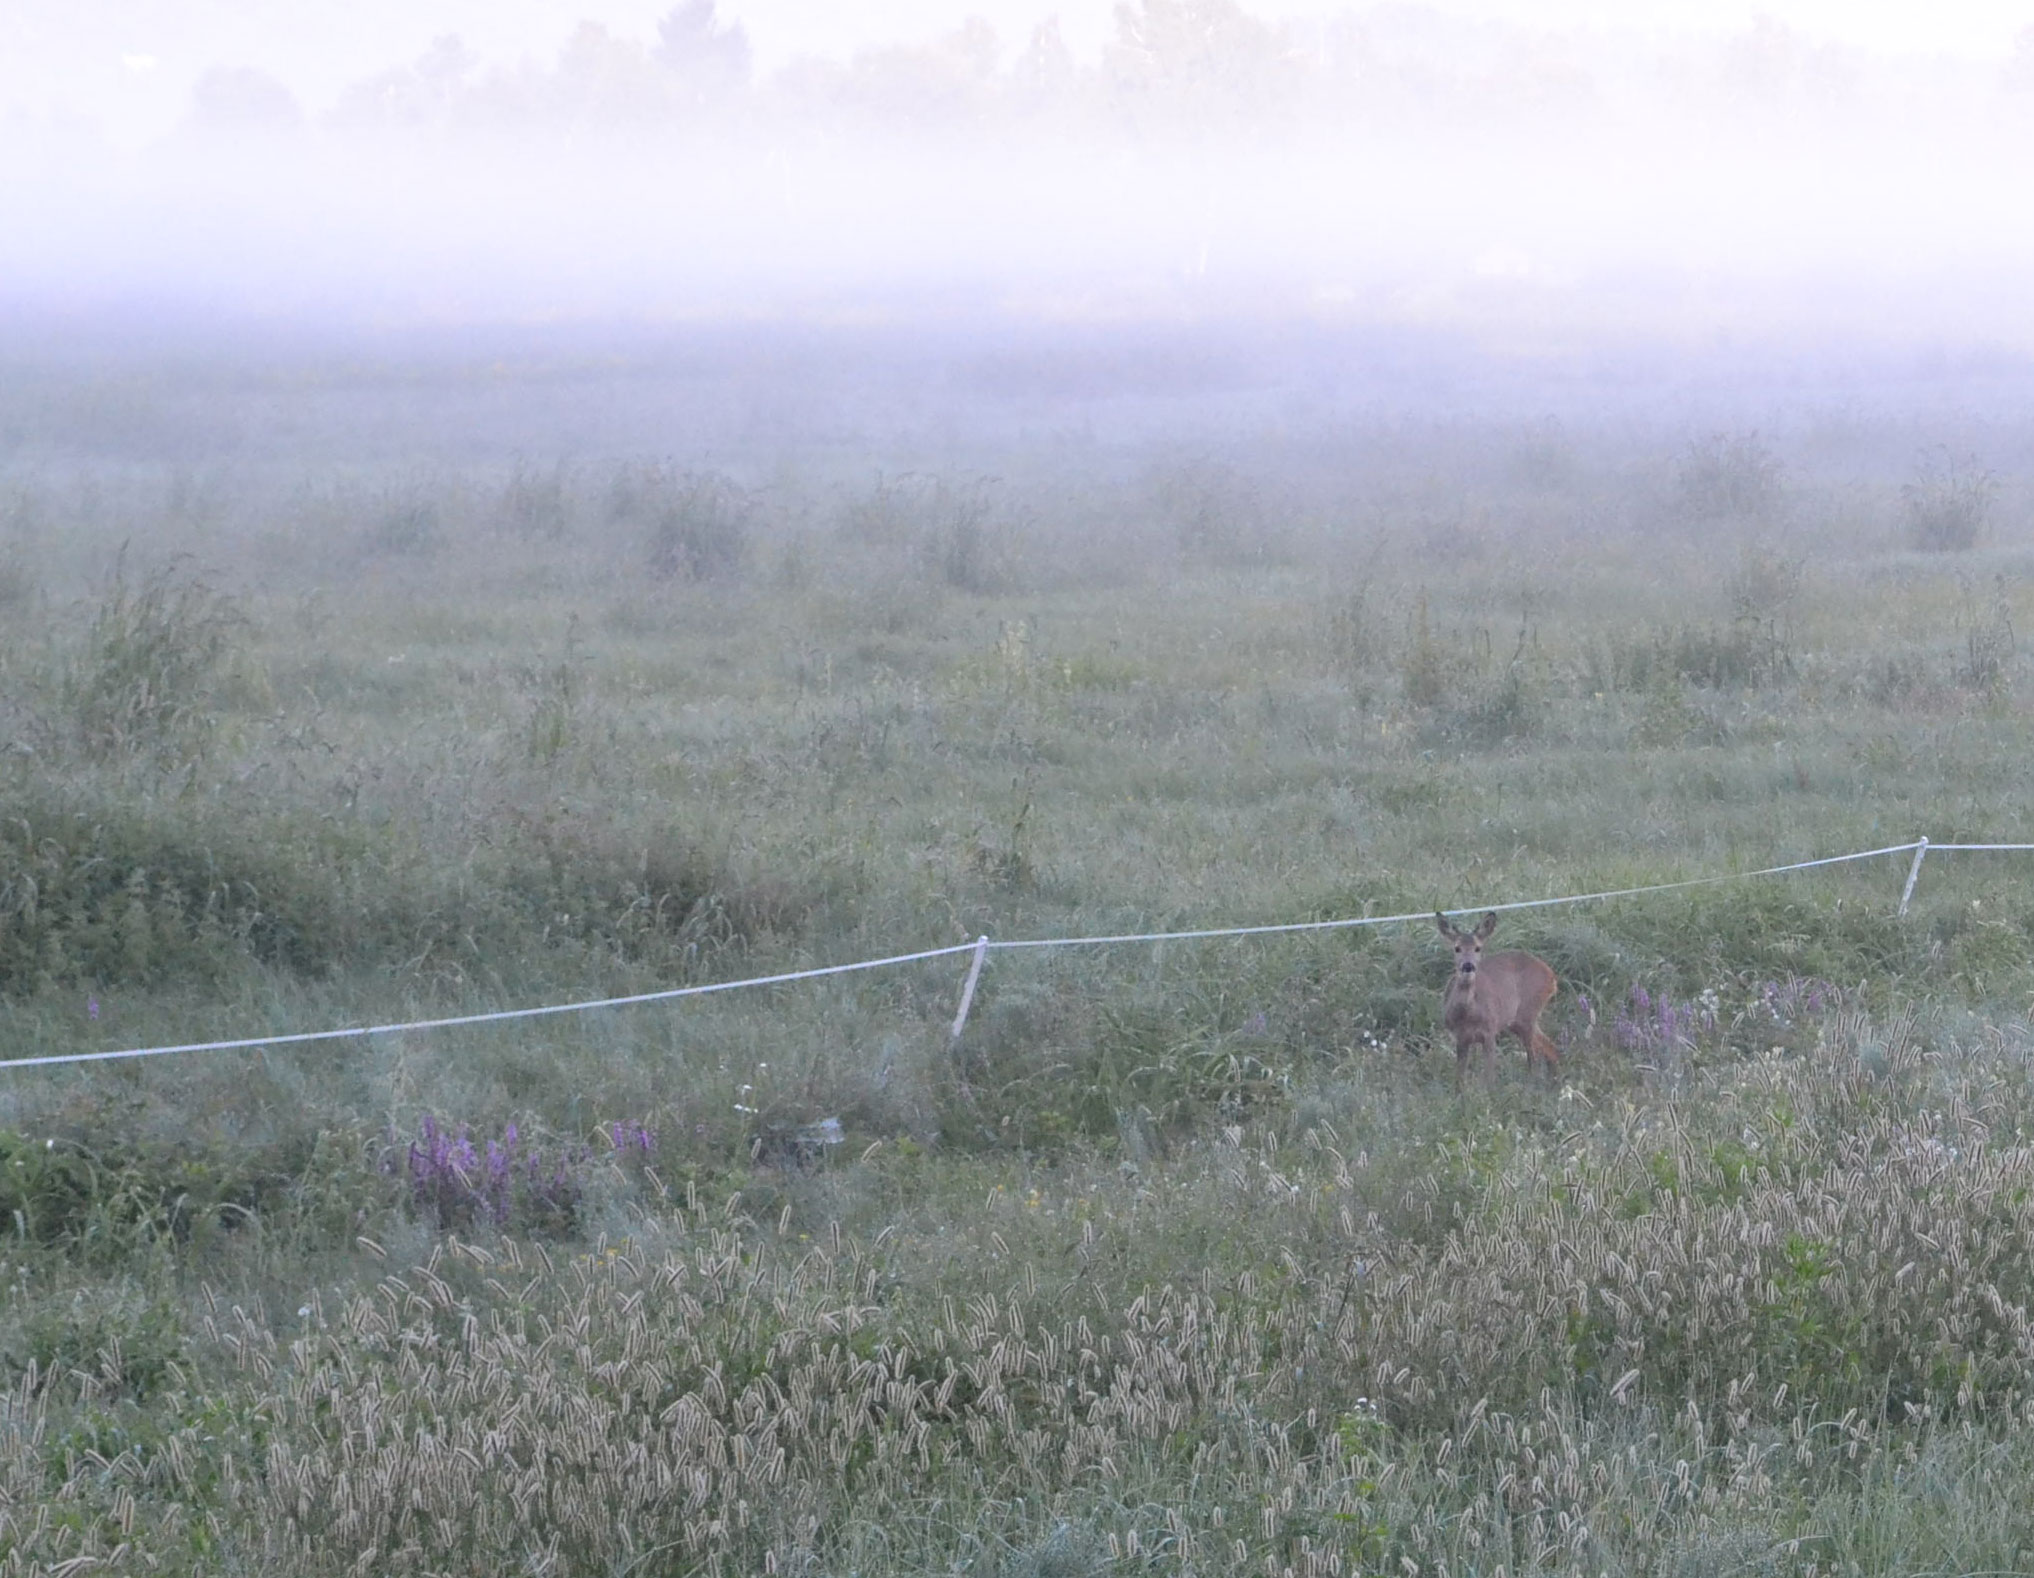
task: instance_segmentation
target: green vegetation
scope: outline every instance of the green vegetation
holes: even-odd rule
[[[1554,964],[1564,1084],[1530,1081],[1509,1045],[1496,1089],[1457,1093],[1438,1021],[1444,954],[1429,926],[991,956],[966,1033],[948,1038],[966,958],[668,1004],[408,1035],[0,1074],[0,1572],[210,1573],[1854,1573],[2023,1570],[2034,1564],[2033,909],[2020,856],[1936,855],[1900,919],[1904,858],[1506,917],[1497,938]],[[1536,435],[1510,463],[1448,457],[1456,484],[1206,456],[1122,468],[1045,451],[1006,466],[828,477],[786,464],[766,487],[651,460],[320,480],[255,473],[0,477],[0,1053],[13,1057],[311,1030],[642,991],[967,941],[1391,914],[1670,881],[1906,841],[2021,837],[2034,727],[2015,639],[2034,589],[1997,480],[1820,480],[1753,436],[1612,457]]]

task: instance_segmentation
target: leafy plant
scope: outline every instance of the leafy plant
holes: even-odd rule
[[[78,1133],[33,1133],[0,1129],[0,1236],[57,1250],[93,1264],[116,1264],[147,1249],[205,1244],[271,1217],[282,1230],[312,1201],[326,1237],[347,1237],[382,1202],[378,1190],[361,1188],[365,1168],[330,1134],[287,1137],[265,1145],[173,1143],[102,1124]]]
[[[43,1305],[27,1314],[0,1352],[8,1369],[20,1377],[32,1376],[41,1390],[58,1386],[80,1375],[97,1395],[142,1404],[168,1383],[188,1360],[188,1339],[180,1313],[165,1300],[124,1297]]]

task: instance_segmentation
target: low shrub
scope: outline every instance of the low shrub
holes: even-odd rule
[[[1621,939],[1635,960],[1672,961],[1666,972],[1651,976],[1653,989],[1684,997],[1721,982],[1898,980],[1927,968],[1928,941],[1894,914],[1893,905],[1825,904],[1776,883],[1749,884],[1621,903],[1599,922],[1607,933]]]
[[[116,1264],[152,1246],[203,1247],[218,1235],[272,1221],[278,1231],[343,1245],[389,1198],[375,1185],[357,1148],[330,1134],[292,1136],[263,1144],[173,1141],[102,1124],[43,1133],[0,1130],[0,1233],[96,1264]]]
[[[402,558],[422,558],[437,552],[445,540],[442,513],[437,499],[425,492],[392,492],[383,497],[374,509],[373,518],[365,534],[364,545],[372,553]]]
[[[1451,710],[1441,722],[1442,734],[1472,748],[1489,749],[1534,737],[1544,729],[1548,718],[1547,679],[1542,666],[1522,656],[1506,664],[1500,675],[1477,695]]]
[[[942,484],[938,479],[911,473],[888,477],[879,473],[871,486],[844,499],[838,510],[838,528],[842,537],[858,546],[879,548],[908,546],[922,534]]]
[[[648,518],[647,562],[651,573],[658,578],[700,582],[721,579],[740,569],[747,555],[756,511],[755,500],[730,479],[717,473],[688,473],[660,479],[653,494],[632,506]]]
[[[1148,481],[1153,505],[1184,555],[1191,559],[1221,565],[1259,564],[1275,556],[1271,527],[1271,511],[1261,482],[1228,462],[1204,457],[1187,459],[1156,469]]]
[[[948,1144],[963,1149],[1013,1149],[1052,1157],[1080,1145],[1109,1144],[1134,1131],[1136,1144],[1163,1143],[1202,1121],[1264,1115],[1285,1105],[1290,1078],[1287,1060],[1267,1036],[1268,1020],[1225,1031],[1188,1003],[1115,1004],[1065,992],[991,1004],[981,1014],[980,1030],[965,1049],[956,1086],[942,1094],[942,1132]]]
[[[1777,456],[1757,431],[1736,433],[1711,433],[1691,442],[1681,456],[1674,475],[1674,494],[1678,511],[1685,520],[1697,524],[1766,520],[1777,510],[1783,496],[1783,469]]]
[[[1002,523],[990,485],[985,479],[958,480],[910,473],[894,477],[879,477],[870,489],[847,500],[840,511],[840,534],[859,546],[898,549],[909,555],[922,579],[934,586],[982,596],[1007,589],[1016,571],[1015,555],[1008,527]]]
[[[33,783],[20,788],[0,816],[0,996],[64,985],[216,980],[241,959],[310,976],[374,958],[384,940],[415,937],[418,919],[407,884],[372,885],[377,902],[364,909],[355,894],[360,866],[378,866],[383,841],[370,830],[327,819],[261,819],[153,803],[150,799],[69,795]]]
[[[572,513],[566,466],[560,460],[547,471],[541,470],[518,458],[495,500],[495,520],[499,530],[524,539],[562,538],[571,527]]]
[[[1406,701],[1415,706],[1435,706],[1447,699],[1456,682],[1455,669],[1432,632],[1426,593],[1421,591],[1409,620],[1407,641],[1399,662],[1403,693]]]
[[[43,1303],[26,1313],[0,1344],[0,1362],[15,1378],[33,1378],[35,1391],[49,1390],[74,1377],[84,1377],[92,1393],[102,1400],[145,1403],[175,1377],[179,1368],[188,1364],[189,1344],[181,1312],[165,1300],[124,1294],[93,1299]]]
[[[178,763],[204,753],[216,724],[215,696],[249,626],[239,601],[215,589],[182,561],[172,562],[130,584],[122,551],[62,684],[59,732],[88,755],[105,758],[147,753]]]
[[[917,553],[928,574],[941,584],[966,594],[987,595],[1006,589],[1014,576],[1014,557],[1005,530],[997,520],[986,484],[978,482],[965,485],[940,484],[933,492]]]
[[[1369,700],[1371,678],[1388,653],[1385,611],[1369,585],[1360,585],[1331,599],[1320,614],[1320,637],[1329,673],[1350,687],[1359,699]]]
[[[1967,591],[1959,618],[1965,629],[1965,660],[1957,666],[1956,679],[1963,685],[1992,699],[2001,699],[2009,688],[2017,645],[2009,597],[2002,577],[1989,608],[1981,610],[1974,595]]]
[[[538,936],[575,939],[631,960],[666,963],[755,944],[767,938],[797,936],[832,896],[824,879],[784,877],[737,862],[729,851],[683,829],[664,825],[630,830],[595,814],[548,807],[539,812],[514,814],[509,823],[517,835],[496,890],[519,910],[523,924]]]
[[[840,896],[834,874],[779,876],[771,867],[670,826],[639,830],[559,806],[509,816],[466,860],[431,858],[415,845],[415,831],[357,816],[270,815],[260,807],[123,794],[89,782],[73,790],[30,777],[0,787],[0,997],[57,989],[220,981],[250,964],[313,979],[422,958],[520,957],[562,946],[667,968],[768,939],[794,937]]]
[[[1685,625],[1667,629],[1614,630],[1584,651],[1584,680],[1587,688],[1600,692],[1645,692],[1673,682],[1716,690],[1740,690],[1779,683],[1795,676],[1796,663],[1791,642],[1778,620],[1740,617],[1727,626]]]
[[[1998,479],[1972,456],[1955,454],[1945,447],[1932,450],[1923,457],[1916,476],[1900,489],[1909,546],[1926,553],[1965,552],[1977,546],[1983,537],[1998,490]]]

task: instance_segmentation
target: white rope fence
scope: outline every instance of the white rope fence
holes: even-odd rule
[[[993,940],[984,935],[971,942],[886,957],[735,980],[614,997],[414,1021],[223,1040],[0,1060],[0,1070],[154,1057],[197,1052],[239,1050],[383,1036],[642,1005],[756,987],[780,985],[893,967],[964,954],[972,955],[950,1035],[957,1040],[964,1028],[989,951],[1104,946],[1274,935],[1371,927],[1426,921],[1433,911],[1295,923],[1058,938]],[[1928,853],[2034,851],[2029,843],[1931,844],[1925,837],[1906,843],[1740,872],[1586,893],[1447,910],[1450,915],[1513,911],[1578,904],[1736,882],[1911,852],[1913,856],[1897,912],[1906,915],[1923,860]]]
[[[1124,944],[1276,934],[1376,926],[1429,920],[1434,910],[1391,915],[1347,918],[1325,921],[1155,933],[1103,935],[1071,938],[993,941],[986,945],[993,950]],[[1582,903],[1745,880],[1916,850],[1915,842],[1743,872],[1536,900],[1472,906],[1443,911],[1447,914],[1482,914]]]
[[[170,1055],[188,1052],[232,1050],[357,1038],[499,1022],[638,1005],[758,986],[773,985],[884,968],[954,955],[976,948],[976,944],[959,944],[914,953],[739,980],[600,999],[405,1022],[176,1045],[0,1060],[0,1068],[28,1067]]]

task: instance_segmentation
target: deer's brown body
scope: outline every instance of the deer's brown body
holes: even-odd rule
[[[1444,998],[1443,1025],[1456,1041],[1458,1086],[1466,1074],[1472,1049],[1482,1048],[1485,1079],[1495,1079],[1497,1038],[1507,1033],[1517,1038],[1526,1050],[1528,1073],[1536,1063],[1543,1062],[1551,1079],[1559,1078],[1559,1054],[1551,1041],[1539,1028],[1537,1020],[1559,986],[1554,971],[1543,960],[1521,950],[1485,954],[1484,946],[1497,924],[1496,913],[1488,913],[1474,931],[1459,931],[1438,911],[1435,924],[1454,949],[1455,965]]]

